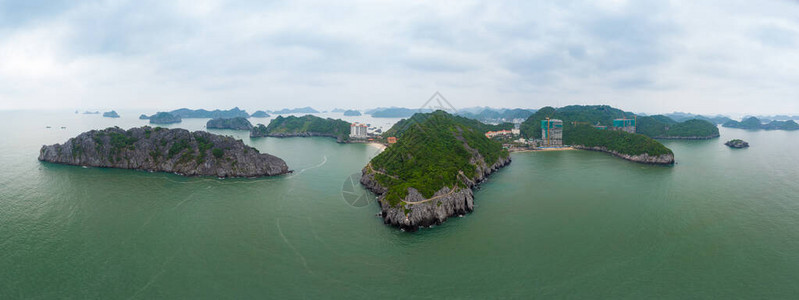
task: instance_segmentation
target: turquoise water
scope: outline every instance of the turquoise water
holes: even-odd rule
[[[262,179],[187,178],[171,174],[53,165],[36,161],[41,144],[60,143],[82,131],[116,125],[125,128],[147,124],[128,112],[120,120],[58,112],[0,112],[7,125],[0,129],[0,166],[0,298],[92,298],[115,299],[189,298],[442,298],[529,297],[556,298],[795,298],[799,293],[799,182],[799,132],[721,130],[722,138],[708,141],[663,141],[675,152],[678,164],[672,168],[633,164],[601,153],[577,151],[513,154],[513,163],[491,177],[476,193],[476,212],[415,233],[404,233],[381,224],[376,203],[362,208],[349,205],[340,193],[347,176],[359,171],[378,150],[365,144],[340,145],[328,138],[249,139],[243,131],[211,131],[241,137],[246,143],[285,159],[295,174]],[[728,149],[722,142],[735,138],[747,140],[753,147],[742,150]],[[189,119],[172,126],[200,130],[206,119]]]

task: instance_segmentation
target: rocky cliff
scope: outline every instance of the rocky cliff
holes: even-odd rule
[[[202,131],[191,132],[181,129],[153,128],[146,126],[125,130],[115,127],[102,130],[93,130],[79,135],[62,144],[43,146],[40,151],[39,160],[48,162],[71,165],[117,168],[176,173],[188,176],[244,177],[272,176],[290,172],[283,159],[267,154],[261,154],[257,149],[245,145],[241,140]]]
[[[651,155],[646,153],[638,155],[623,154],[616,151],[609,150],[604,147],[588,147],[580,145],[573,145],[572,147],[576,149],[580,149],[587,150],[603,152],[608,153],[617,157],[627,160],[640,163],[660,165],[673,165],[675,161],[673,154]]]

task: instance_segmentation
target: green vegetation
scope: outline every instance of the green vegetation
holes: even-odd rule
[[[719,131],[715,124],[705,120],[693,119],[679,123],[665,116],[657,115],[658,116],[642,117],[637,118],[637,132],[644,135],[655,138],[663,137],[667,138],[672,137],[707,137],[707,138],[719,136]]]
[[[727,122],[722,125],[723,127],[745,129],[756,130],[760,129],[769,130],[799,130],[799,124],[792,120],[784,121],[773,121],[764,125],[761,120],[755,117],[750,117],[740,122],[732,120]]]
[[[212,153],[213,154],[215,158],[219,159],[223,157],[224,155],[224,150],[219,148],[213,148]]]
[[[509,121],[516,119],[526,119],[533,114],[534,111],[523,109],[502,109],[500,110],[487,108],[477,113],[468,113],[470,112],[459,113],[459,115],[468,118],[477,120],[482,122],[486,122]]]
[[[150,117],[149,118],[151,124],[163,124],[180,123],[182,120],[180,116],[174,115],[170,113],[164,112],[160,112]]]
[[[168,158],[171,158],[170,159],[184,150],[189,148],[190,147],[190,143],[189,139],[179,139],[173,143],[168,152]]]
[[[561,119],[564,123],[564,127],[572,122],[579,122],[584,125],[595,125],[612,126],[612,120],[627,117],[633,117],[634,113],[626,112],[606,105],[584,106],[574,105],[556,109],[551,107],[544,107],[532,115],[524,122],[520,125],[521,134],[526,137],[532,139],[541,138],[541,128],[540,121],[544,120],[548,117],[552,119]]]
[[[210,119],[206,124],[207,129],[222,129],[245,130],[249,130],[253,128],[252,124],[244,117],[237,117],[233,118],[224,118]]]
[[[266,129],[269,135],[291,135],[308,133],[333,136],[342,141],[346,141],[349,139],[350,127],[350,123],[339,119],[334,119],[328,118],[326,119],[310,115],[300,117],[290,116],[287,117],[279,116],[272,120]]]
[[[496,125],[484,124],[477,120],[459,116],[452,116],[457,123],[470,127],[483,134],[488,131],[511,130],[515,126],[511,123],[504,123]],[[404,132],[414,125],[424,122],[430,114],[418,113],[407,119],[403,119],[398,122],[383,134],[381,135],[385,137],[393,136],[398,138],[402,136]]]
[[[581,145],[587,147],[603,147],[609,150],[623,154],[632,155],[648,154],[652,156],[656,156],[668,154],[674,154],[671,150],[655,140],[640,134],[633,134],[621,131],[607,130],[600,130],[586,125],[570,126],[572,125],[564,126],[564,143],[571,145]]]
[[[402,137],[396,143],[370,161],[371,168],[376,171],[375,178],[380,184],[388,188],[386,199],[391,205],[397,205],[407,196],[408,188],[415,188],[426,198],[432,197],[434,193],[444,187],[466,187],[458,173],[463,172],[470,180],[476,176],[477,166],[471,162],[478,153],[484,158],[486,164],[490,166],[509,155],[502,145],[485,137],[483,132],[475,126],[474,120],[453,116],[441,110],[431,113],[414,115],[411,119],[412,123],[397,124],[388,132],[395,132]]]
[[[540,122],[548,117],[552,119],[559,119],[564,122],[563,140],[564,144],[573,145],[580,145],[588,147],[603,147],[610,151],[615,151],[621,154],[636,155],[647,153],[654,156],[665,154],[672,154],[671,150],[649,137],[639,134],[633,134],[611,130],[601,130],[593,128],[592,125],[612,126],[614,119],[635,117],[633,113],[623,111],[606,105],[592,106],[579,106],[575,105],[557,109],[550,107],[542,108],[521,124],[521,135],[531,139],[541,138]],[[645,131],[655,127],[650,125],[655,122],[674,124],[673,120],[669,123],[669,119],[661,116],[652,118],[652,122],[645,121]]]
[[[268,132],[266,126],[262,124],[257,124],[257,126],[255,126],[251,129],[250,133],[250,137],[264,137],[268,136]]]

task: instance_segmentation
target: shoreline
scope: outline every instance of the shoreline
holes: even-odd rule
[[[570,147],[550,148],[546,148],[526,149],[510,149],[509,152],[512,153],[521,153],[538,152],[542,152],[563,151],[567,151],[576,150],[575,148],[568,146]]]

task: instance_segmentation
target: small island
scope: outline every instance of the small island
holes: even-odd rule
[[[453,116],[443,111],[438,111],[431,113],[414,115],[411,119],[394,125],[390,131],[399,136],[397,142],[375,157],[362,171],[361,184],[373,192],[379,195],[378,200],[381,207],[381,215],[385,223],[409,231],[442,223],[452,216],[464,215],[474,210],[474,195],[472,190],[488,176],[511,162],[508,151],[503,149],[501,143],[488,139],[483,132],[463,120],[478,121]]]
[[[46,145],[41,148],[38,159],[42,161],[70,165],[128,169],[174,173],[187,176],[246,177],[273,176],[290,172],[284,160],[269,154],[262,154],[255,148],[245,145],[241,140],[202,131],[190,132],[184,129],[170,129],[145,126],[126,130],[116,127],[85,132],[69,140],[63,144]]]
[[[103,113],[102,117],[114,118],[118,118],[120,117],[116,111],[113,110],[108,112]]]
[[[211,129],[221,129],[244,130],[251,130],[253,127],[251,123],[247,119],[243,117],[236,117],[234,118],[220,118],[209,120],[206,124],[206,128]]]
[[[141,114],[139,117],[140,120],[146,120],[150,118],[150,117],[145,114]]]
[[[267,126],[264,125],[259,123],[251,129],[250,133],[250,137],[252,138],[267,137],[268,133]]]
[[[251,117],[258,118],[267,118],[271,116],[263,110],[259,110],[255,112],[251,115]]]
[[[337,142],[344,143],[349,141],[350,123],[339,119],[323,118],[310,115],[306,115],[301,117],[289,116],[287,117],[279,116],[274,119],[265,127],[261,124],[253,128],[250,135],[252,137],[261,137],[265,136],[272,137],[306,137],[319,136],[336,138]]]
[[[747,148],[749,147],[749,143],[739,139],[734,139],[729,141],[728,141],[724,144],[727,146],[731,148],[741,149],[742,148]]]
[[[357,110],[347,110],[343,112],[344,117],[345,116],[361,116],[362,114]]]
[[[149,117],[149,123],[154,124],[170,124],[179,123],[183,120],[182,119],[181,117],[167,112],[159,112],[154,115]]]

